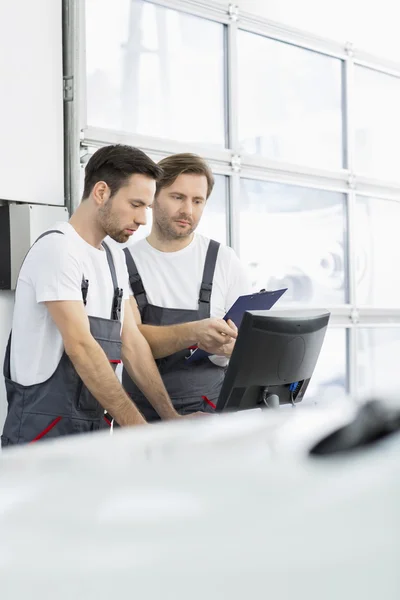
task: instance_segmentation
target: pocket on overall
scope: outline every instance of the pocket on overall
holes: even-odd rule
[[[96,399],[85,386],[81,380],[78,387],[77,394],[77,407],[79,411],[88,412],[95,412],[99,410],[100,404]]]
[[[32,443],[39,441],[58,437],[61,435],[65,435],[63,424],[63,417],[55,415],[51,415],[32,413],[24,413],[22,416],[19,442]]]
[[[218,396],[210,398],[206,396],[202,396],[203,404],[203,406],[202,411],[208,413],[215,413],[218,400]]]

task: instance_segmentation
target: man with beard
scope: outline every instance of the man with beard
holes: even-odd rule
[[[198,155],[186,153],[167,157],[158,163],[164,173],[157,182],[153,210],[153,225],[149,236],[124,250],[133,294],[131,301],[139,328],[147,340],[157,361],[164,383],[176,410],[183,416],[198,411],[213,412],[237,335],[237,329],[233,323],[222,318],[239,296],[249,292],[249,285],[243,268],[233,250],[195,232],[213,188],[214,179],[208,164]],[[123,386],[149,422],[158,420],[159,416],[132,380],[128,372],[123,370]],[[196,348],[209,352],[200,360],[196,360],[196,354],[190,356]]]
[[[105,410],[122,426],[141,424],[146,421],[124,390],[114,372],[116,365],[122,361],[126,370],[162,419],[180,418],[172,404],[161,379],[148,343],[138,328],[129,302],[129,285],[122,249],[109,247],[103,240],[107,235],[118,242],[126,242],[138,227],[146,222],[146,210],[153,203],[156,181],[163,171],[140,150],[128,146],[116,145],[99,149],[91,158],[86,167],[83,200],[68,223],[57,223],[40,237],[30,250],[21,269],[17,283],[12,330],[5,357],[4,372],[7,391],[8,411],[2,437],[2,446],[24,443],[76,433],[81,433],[109,427],[110,422]]]

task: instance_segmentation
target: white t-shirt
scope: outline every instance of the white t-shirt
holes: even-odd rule
[[[19,274],[16,292],[12,329],[11,357],[10,362],[11,377],[14,381],[23,385],[30,385],[46,381],[55,371],[63,352],[63,343],[61,335],[43,302],[50,301],[82,300],[81,285],[83,275],[89,282],[86,309],[87,315],[105,318],[110,318],[114,290],[106,253],[103,249],[97,249],[86,242],[69,223],[61,222],[55,224],[51,229],[62,231],[65,235],[54,233],[39,240],[29,252]],[[124,300],[129,299],[129,284],[123,251],[114,245],[109,245],[112,252],[119,287],[124,289]]]
[[[154,248],[148,243],[147,239],[143,239],[129,246],[130,250],[142,279],[148,300],[150,304],[161,307],[194,310],[198,309],[199,294],[209,242],[209,238],[196,233],[191,243],[184,249],[174,252],[163,252]],[[240,295],[251,293],[250,285],[245,270],[234,251],[229,247],[221,245],[218,252],[213,282],[210,306],[210,316],[220,318],[224,316]],[[213,358],[213,362],[226,364],[227,360],[222,357]]]

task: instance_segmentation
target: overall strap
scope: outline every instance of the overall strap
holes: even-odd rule
[[[121,314],[121,310],[123,293],[123,289],[118,287],[118,284],[115,267],[111,251],[107,244],[104,241],[102,244],[106,252],[107,258],[108,263],[111,274],[114,291],[112,304],[111,311],[111,320],[120,320]]]
[[[82,299],[85,306],[86,306],[87,301],[87,297],[89,285],[89,281],[83,276],[82,277],[81,287]],[[65,234],[62,231],[58,230],[48,230],[39,236],[36,240],[32,246],[38,242],[41,239],[52,233],[57,233],[63,235]]]
[[[50,234],[55,233],[59,233],[57,234],[65,235],[59,230],[48,230],[39,236],[36,240],[33,245],[37,243],[38,241],[44,237],[45,237]]]
[[[210,240],[206,256],[201,286],[199,296],[199,319],[209,318],[210,314],[210,303],[215,269],[220,243],[214,240]]]
[[[140,312],[142,315],[142,312],[149,303],[147,297],[146,292],[144,288],[143,283],[136,266],[135,262],[129,249],[125,248],[124,250],[127,269],[128,269],[129,279],[130,285],[138,306]]]

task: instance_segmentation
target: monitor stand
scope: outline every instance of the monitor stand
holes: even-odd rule
[[[262,400],[266,407],[274,409],[279,408],[280,404],[279,397],[277,394],[268,394],[268,393],[267,389],[264,389],[262,395]]]
[[[279,395],[275,393],[270,393],[268,392],[268,388],[264,388],[262,391],[262,402],[264,403],[265,407],[274,409],[279,408],[280,404],[280,402]],[[293,407],[297,405],[295,404],[293,394],[291,391],[290,396],[291,402],[289,402]]]

